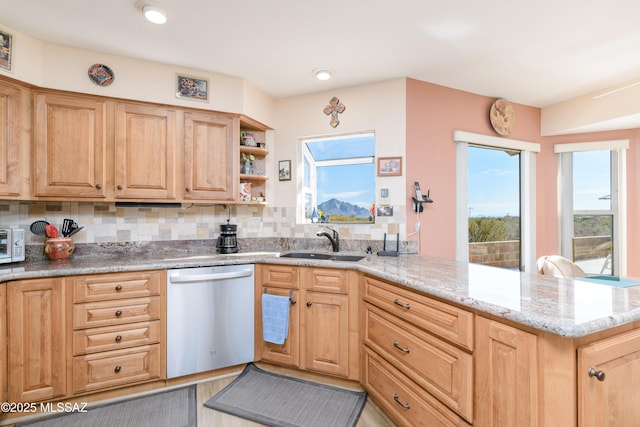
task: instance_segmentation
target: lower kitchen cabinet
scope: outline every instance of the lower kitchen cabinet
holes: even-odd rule
[[[358,325],[357,272],[336,269],[272,265],[260,265],[257,273],[256,308],[256,349],[257,359],[282,364],[306,370],[352,379],[358,379]],[[262,338],[262,314],[260,297],[265,290],[269,293],[291,297],[289,334],[283,345],[264,342]]]
[[[0,392],[2,397],[7,396],[7,353],[6,348],[7,326],[7,322],[6,283],[0,283],[0,337],[4,337],[4,341],[0,353]]]
[[[65,293],[64,278],[48,278],[8,282],[7,287],[8,359],[8,402],[34,402],[66,396],[68,392],[67,385],[67,360],[66,356],[67,328],[65,313]]]
[[[633,330],[609,338],[603,339],[591,344],[578,348],[578,367],[577,371],[578,391],[578,425],[586,427],[613,426],[637,426],[640,422],[640,389],[637,384],[640,379],[640,330]]]
[[[0,334],[6,327],[8,339],[8,352],[0,353],[0,365],[7,367],[0,370],[0,385],[8,390],[8,402],[34,402],[67,398],[84,393],[165,378],[165,343],[164,306],[165,271],[153,271],[76,276],[15,281],[0,285]]]
[[[300,352],[299,336],[300,332],[299,307],[299,299],[300,293],[298,289],[299,280],[298,275],[299,271],[298,267],[283,265],[260,265],[255,266],[256,287],[255,296],[256,296],[255,335],[256,344],[255,349],[255,355],[256,359],[298,368],[300,364],[299,356]],[[262,297],[263,293],[281,296],[288,296],[290,300],[289,323],[288,335],[283,345],[263,341],[262,316]]]
[[[473,345],[473,314],[381,280],[363,275],[363,287],[364,303],[362,313],[362,322],[364,346],[362,383],[370,394],[399,425],[460,426],[473,421],[474,372]]]
[[[165,271],[147,271],[139,272],[68,277],[73,298],[72,323],[73,327],[72,348],[73,394],[77,394],[157,379],[165,378],[165,329],[163,320],[164,307]]]
[[[476,320],[476,403],[475,426],[538,426],[538,398],[537,339],[536,335],[478,316]]]

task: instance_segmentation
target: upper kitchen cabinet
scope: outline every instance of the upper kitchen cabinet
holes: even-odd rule
[[[120,103],[116,105],[115,120],[115,199],[170,200],[175,199],[176,141],[176,110],[148,105]]]
[[[34,127],[33,176],[34,180],[33,191],[35,197],[78,198],[104,198],[106,194],[106,103],[98,98],[54,93],[36,93],[34,97]]]
[[[28,163],[28,149],[30,145],[28,138],[30,111],[30,94],[27,90],[15,85],[0,80],[0,195],[12,198],[24,195],[24,183],[28,181],[22,177],[27,177]]]
[[[238,119],[220,114],[212,114],[200,112],[184,112],[184,179],[185,187],[183,196],[184,200],[206,200],[235,201],[238,193],[238,152],[234,143],[239,139],[238,130]]]

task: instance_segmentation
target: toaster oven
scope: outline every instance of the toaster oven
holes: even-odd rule
[[[17,228],[6,228],[0,227],[0,264],[23,261],[25,260],[25,230]]]

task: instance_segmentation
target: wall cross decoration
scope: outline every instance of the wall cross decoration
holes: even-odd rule
[[[330,125],[334,128],[338,126],[340,122],[338,118],[338,114],[344,112],[346,108],[344,104],[340,103],[339,99],[336,97],[332,97],[328,105],[324,107],[324,113],[331,116],[330,121]]]

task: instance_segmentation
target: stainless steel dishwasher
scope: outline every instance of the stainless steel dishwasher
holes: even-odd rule
[[[167,271],[167,377],[172,378],[254,361],[254,265],[228,265],[224,266],[172,269]]]

